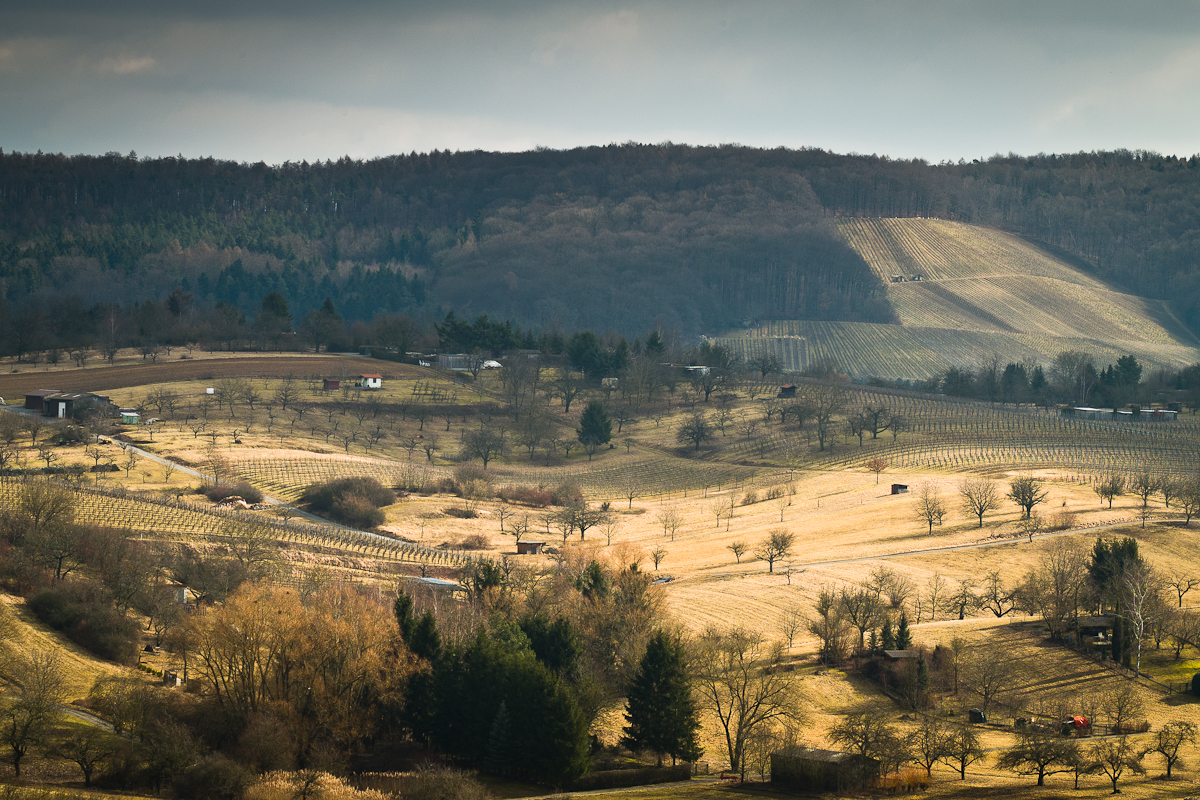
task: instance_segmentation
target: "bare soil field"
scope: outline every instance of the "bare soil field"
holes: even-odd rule
[[[163,360],[159,362],[127,363],[110,366],[98,364],[80,369],[59,368],[41,369],[21,365],[8,374],[0,375],[0,395],[10,403],[20,403],[24,392],[42,388],[51,388],[66,391],[109,392],[114,390],[180,381],[193,381],[232,377],[272,377],[322,375],[334,378],[363,372],[381,374],[390,379],[412,374],[416,368],[392,362],[356,356],[279,354],[271,355],[237,353],[217,358],[190,358],[186,360]]]

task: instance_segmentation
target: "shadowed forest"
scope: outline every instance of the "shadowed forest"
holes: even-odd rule
[[[888,322],[896,319],[878,280],[831,223],[838,215],[939,217],[1002,228],[1021,234],[1127,292],[1167,300],[1187,325],[1200,323],[1200,272],[1197,268],[1198,161],[1129,151],[1036,157],[998,156],[983,162],[938,165],[804,150],[626,145],[523,153],[437,152],[359,161],[269,165],[111,154],[99,157],[9,153],[0,155],[0,271],[7,328],[20,319],[50,333],[76,325],[101,326],[105,304],[130,305],[178,293],[190,303],[256,312],[264,295],[278,291],[298,318],[330,300],[349,322],[396,311],[430,319],[453,309],[469,317],[482,313],[547,330],[589,328],[629,334],[658,326],[690,335],[772,318]]]

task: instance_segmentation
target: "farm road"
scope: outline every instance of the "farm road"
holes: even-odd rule
[[[253,377],[284,377],[291,375],[300,378],[316,374],[325,374],[332,377],[365,372],[381,374],[386,379],[397,379],[404,375],[411,375],[417,368],[398,363],[359,356],[312,355],[308,356],[255,356],[233,358],[193,359],[129,365],[35,372],[23,372],[0,375],[0,395],[11,404],[28,391],[45,388],[67,391],[100,392],[165,382]]]
[[[959,545],[908,550],[870,556],[802,563],[789,564],[793,568],[807,568],[841,564],[856,563],[918,555],[977,549],[999,546],[1029,543],[1025,537],[1003,539]],[[1085,532],[1099,531],[1128,526],[1133,521],[1125,521],[1091,527],[1079,528],[1045,534],[1036,537],[1035,541]]]

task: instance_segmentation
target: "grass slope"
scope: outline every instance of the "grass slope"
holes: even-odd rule
[[[1037,248],[1019,237],[992,229],[943,220],[910,218],[902,219],[847,219],[838,224],[844,237],[886,285],[899,325],[778,320],[722,339],[745,356],[768,348],[778,354],[787,369],[802,370],[823,359],[831,359],[852,375],[888,378],[926,378],[953,366],[973,367],[994,351],[1007,360],[1033,360],[1046,363],[1063,350],[1083,350],[1104,364],[1127,352],[1149,366],[1177,367],[1200,361],[1200,341],[1157,301],[1117,292],[1085,272]],[[904,276],[905,282],[892,282],[892,276]]]

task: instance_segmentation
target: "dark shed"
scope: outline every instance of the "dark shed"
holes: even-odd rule
[[[770,755],[772,788],[778,787],[789,791],[804,792],[837,792],[858,790],[871,785],[879,775],[879,762],[874,759],[852,754],[793,745]]]

